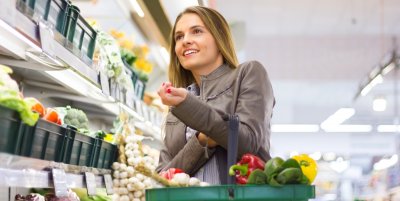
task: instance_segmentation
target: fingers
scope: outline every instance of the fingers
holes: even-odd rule
[[[172,96],[180,97],[181,99],[185,99],[187,94],[188,93],[186,89],[182,88],[179,88],[169,87],[166,89],[166,93]]]
[[[174,88],[170,82],[164,82],[160,87],[157,92],[160,97],[163,104],[169,106],[175,106],[179,104],[185,99],[187,94],[187,90],[183,88]]]

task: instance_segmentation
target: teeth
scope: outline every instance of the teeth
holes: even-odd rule
[[[185,56],[190,54],[197,53],[197,51],[195,50],[188,50],[184,52],[184,54]]]

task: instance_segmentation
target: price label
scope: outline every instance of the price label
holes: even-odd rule
[[[61,197],[68,196],[68,190],[67,185],[66,174],[64,170],[60,169],[52,169],[53,182],[55,191],[55,195],[58,197]]]
[[[41,44],[42,50],[50,56],[54,58],[56,58],[55,53],[54,33],[51,27],[46,25],[45,22],[41,21],[39,23],[39,31]]]
[[[89,172],[85,172],[86,183],[88,194],[89,196],[93,196],[96,195],[96,183],[95,176],[94,174]]]
[[[110,86],[109,81],[107,77],[107,75],[103,74],[105,73],[100,72],[100,85],[101,83],[102,92],[106,95],[110,95]]]
[[[114,193],[113,190],[113,182],[112,178],[110,174],[106,174],[105,176],[104,174],[104,178],[106,189],[107,194],[110,195]]]

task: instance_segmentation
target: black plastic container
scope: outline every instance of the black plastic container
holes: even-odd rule
[[[38,20],[38,18],[42,18],[52,25],[59,33],[64,33],[66,28],[66,23],[69,6],[70,4],[68,0],[18,0],[17,7],[20,11],[29,17],[33,18],[34,20]]]
[[[66,28],[63,33],[63,35],[69,40],[67,41],[73,42],[73,40],[76,24],[79,17],[80,10],[79,9],[79,8],[73,5],[70,5],[68,11],[66,23]]]
[[[67,136],[68,140],[66,151],[64,154],[64,163],[75,165],[84,166],[90,167],[94,156],[95,145],[96,143],[96,139],[89,136],[84,135],[76,131],[76,129],[72,127],[68,126],[70,132],[69,132]]]
[[[66,26],[67,15],[69,6],[69,2],[65,0],[51,0],[49,6],[49,7],[47,15],[45,19],[57,29],[60,33],[64,33]]]
[[[117,150],[117,146],[104,141],[101,139],[96,139],[95,152],[94,157],[92,163],[92,167],[110,169],[112,164],[112,163],[116,161],[118,155]]]
[[[59,162],[63,162],[63,154],[65,150],[67,141],[67,129],[56,124],[46,121],[40,118],[36,125],[32,127],[28,126],[25,130],[21,150],[21,155],[45,160]]]
[[[0,106],[0,152],[4,152],[12,154],[20,154],[20,150],[23,136],[26,125],[22,123],[22,122],[19,117],[19,113],[6,107]]]
[[[93,57],[94,52],[97,33],[86,21],[80,14],[79,8],[73,5],[70,5],[67,17],[67,27],[64,32],[64,36],[70,41],[75,48],[79,49],[84,56],[81,58],[85,59],[85,56],[91,60]]]

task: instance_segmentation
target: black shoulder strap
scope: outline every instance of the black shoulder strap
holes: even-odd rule
[[[236,163],[238,150],[238,136],[239,122],[239,118],[235,113],[234,115],[230,115],[228,123],[229,128],[228,143],[227,166],[227,170],[233,165]],[[228,175],[227,185],[228,184],[235,184],[235,178],[234,176],[230,176]]]

